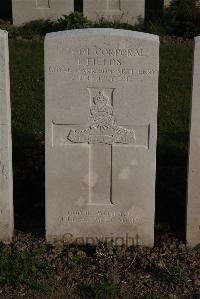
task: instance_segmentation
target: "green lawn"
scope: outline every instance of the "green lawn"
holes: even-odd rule
[[[43,45],[40,43],[22,42],[10,41],[10,60],[11,82],[11,91],[12,113],[12,122],[13,130],[24,132],[37,135],[44,133],[44,84],[43,61]]]
[[[15,217],[15,227],[27,232],[38,232],[40,235],[44,230],[44,142],[44,85],[43,62],[43,45],[40,43],[36,43],[17,41],[10,41],[10,64],[11,86],[12,125],[13,149],[14,193]]]
[[[187,145],[189,126],[189,114],[191,87],[192,57],[192,46],[165,44],[161,45],[160,56],[159,108],[158,117],[158,143],[157,166],[157,194],[156,198],[157,212],[157,222],[168,224],[184,233],[185,206],[186,198]],[[41,140],[44,140],[44,85],[43,62],[43,44],[34,42],[16,41],[11,40],[10,45],[11,92],[12,108],[13,142],[14,172],[15,176],[16,207],[18,218],[28,217],[28,221],[32,218],[27,216],[27,212],[22,215],[21,207],[32,210],[31,204],[38,206],[37,200],[43,203],[43,196],[44,182],[40,182],[44,177],[43,169],[44,159],[43,144],[41,149]],[[30,190],[34,189],[36,198],[34,198],[32,204],[30,200]],[[28,191],[22,191],[26,185]],[[41,197],[37,194],[39,188]]]
[[[185,234],[185,225],[186,191],[188,147],[189,120],[190,114],[191,85],[192,81],[192,69],[193,51],[192,46],[180,45],[161,45],[160,62],[159,102],[158,121],[158,138],[157,161],[157,178],[156,201],[156,211],[157,221],[167,225],[171,225],[174,231],[180,233],[183,238]]]

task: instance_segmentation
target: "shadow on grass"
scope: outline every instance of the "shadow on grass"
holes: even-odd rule
[[[45,162],[44,143],[43,139],[38,139],[33,135],[15,131],[13,134],[13,157],[14,179],[14,192],[15,214],[15,225],[16,229],[39,236],[44,236],[45,228],[45,214],[44,210],[45,204],[45,175],[44,166]],[[157,158],[157,172],[156,195],[156,224],[161,228],[160,232],[156,232],[156,237],[159,238],[159,234],[162,234],[166,227],[168,228],[170,233],[182,240],[185,239],[186,190],[187,180],[187,148],[188,134],[183,132],[174,134],[160,134],[158,141]]]
[[[45,191],[44,182],[45,178],[44,165],[44,142],[33,135],[15,131],[13,133],[13,165],[14,197],[15,219],[15,228],[19,230],[39,236],[44,236],[45,228],[45,215],[44,211],[45,201]]]
[[[185,240],[186,211],[186,197],[187,175],[187,169],[188,153],[187,149],[188,137],[188,132],[179,132],[181,133],[167,134],[160,134],[158,141],[157,156],[157,171],[156,194],[156,223],[161,229],[160,233],[168,227],[169,232],[181,240]]]

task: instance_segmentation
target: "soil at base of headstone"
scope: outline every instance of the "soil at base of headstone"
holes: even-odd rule
[[[29,234],[25,234],[17,231],[12,244],[8,245],[1,245],[0,252],[2,259],[4,253],[12,255],[37,252],[45,264],[48,265],[48,270],[44,270],[40,265],[37,269],[32,269],[39,279],[31,284],[29,282],[28,275],[28,271],[22,269],[24,265],[20,265],[20,269],[16,269],[18,284],[13,280],[14,274],[10,275],[10,281],[4,283],[0,274],[0,298],[92,298],[182,298],[200,298],[200,245],[192,249],[187,248],[184,244],[176,240],[168,233],[159,240],[153,249],[142,247],[128,248],[102,244],[95,246],[64,245],[60,243],[53,246],[48,244],[41,238],[36,238]],[[35,287],[36,283],[46,285],[46,291],[41,287]],[[21,275],[28,278],[20,283],[18,278]],[[5,269],[8,278],[9,269]]]

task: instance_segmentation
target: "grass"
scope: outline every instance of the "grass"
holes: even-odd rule
[[[183,239],[185,234],[184,230],[185,224],[186,192],[187,168],[188,142],[190,106],[192,75],[192,59],[193,53],[192,46],[180,45],[161,45],[160,62],[159,102],[158,119],[158,137],[157,160],[157,177],[156,200],[156,215],[157,223],[161,222],[171,226],[176,231],[181,232]]]
[[[178,259],[176,262],[176,265],[171,265],[171,264],[166,267],[166,272],[168,275],[170,280],[174,281],[174,283],[182,285],[186,280],[186,272],[184,268],[184,267]]]
[[[167,132],[171,132],[175,133],[179,132],[188,131],[189,110],[190,102],[191,80],[192,58],[192,50],[190,46],[182,46],[174,45],[174,47],[170,44],[161,46],[160,57],[160,73],[159,96],[159,113],[158,115],[159,119],[158,124],[160,133]]]
[[[148,295],[144,297],[140,298],[143,299],[168,299],[169,297],[164,295],[156,294],[151,294],[149,295]]]
[[[46,261],[42,258],[40,254],[36,252],[20,252],[10,253],[0,252],[0,285],[8,284],[16,286],[23,284],[40,292],[47,293],[50,291],[47,285],[40,282],[42,276],[42,272],[45,273],[49,272],[49,267]]]
[[[12,119],[13,130],[22,132],[29,133],[39,136],[44,133],[44,86],[43,63],[43,48],[42,44],[38,43],[28,42],[14,42],[14,41],[10,43],[10,54],[11,88]]]
[[[25,231],[32,231],[41,233],[41,229],[44,230],[44,149],[38,140],[44,139],[44,85],[43,62],[43,47],[41,43],[37,43],[17,41],[10,41],[10,64],[11,86],[12,125],[13,151],[14,192],[15,220],[16,227]]]
[[[115,298],[115,297],[117,293],[117,287],[113,284],[105,280],[102,280],[95,288],[95,294],[94,298],[99,299],[110,298]]]

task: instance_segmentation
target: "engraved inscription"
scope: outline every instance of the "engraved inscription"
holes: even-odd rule
[[[115,49],[105,48],[93,48],[95,49],[87,48],[81,48],[79,51],[80,58],[78,60],[78,65],[89,66],[120,66],[124,64],[124,62],[121,58],[130,57],[128,58],[135,57],[143,57],[144,55],[143,50],[142,48],[134,49],[127,49],[119,48]]]
[[[148,55],[148,50],[141,47],[120,48],[122,47],[115,48],[92,47],[76,49],[70,49],[66,47],[64,43],[58,46],[58,51],[69,51],[72,55],[73,65],[68,65],[67,63],[63,65],[48,65],[48,72],[50,75],[57,74],[61,73],[68,77],[68,80],[81,82],[120,82],[122,81],[127,82],[131,82],[135,80],[149,79],[158,75],[158,70],[153,68],[138,68],[138,60],[144,61]]]
[[[49,9],[50,7],[50,0],[36,0],[36,8],[41,9],[46,8],[44,9]]]
[[[142,48],[120,48],[107,48],[95,47],[94,49],[90,48],[83,48],[79,49],[79,55],[84,56],[91,56],[114,57],[129,57],[144,56],[144,49]]]
[[[135,224],[139,221],[138,220],[136,216],[133,212],[125,211],[121,211],[98,209],[97,211],[87,210],[83,210],[79,209],[81,210],[71,210],[66,212],[65,216],[61,216],[59,219],[60,224],[61,223],[71,223],[75,222],[82,223],[110,223],[131,224]],[[144,219],[141,220],[144,221]]]
[[[136,141],[136,136],[134,130],[123,128],[122,126],[118,126],[113,115],[113,107],[109,102],[109,98],[104,92],[100,90],[92,99],[92,104],[90,108],[90,116],[89,123],[85,129],[80,129],[76,130],[74,129],[70,130],[69,134],[67,138],[72,142],[77,143],[87,143],[91,144],[100,143],[112,144],[116,143],[131,144]]]
[[[120,82],[122,81],[129,82],[133,81],[137,79],[141,79],[144,77],[152,77],[158,74],[158,71],[155,69],[134,69],[121,67],[119,68],[110,68],[104,67],[106,68],[97,67],[99,68],[80,66],[78,69],[74,68],[70,68],[64,65],[51,65],[48,70],[50,75],[51,74],[62,73],[71,76],[70,80],[72,81],[93,82]]]

